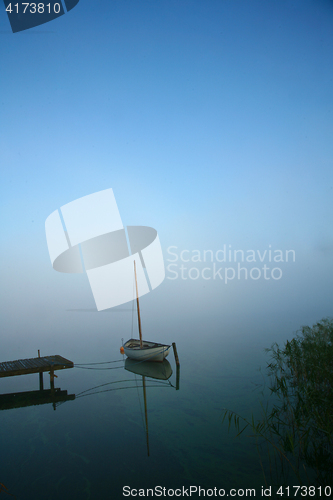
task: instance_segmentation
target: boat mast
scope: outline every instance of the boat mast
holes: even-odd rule
[[[138,324],[139,330],[140,344],[140,348],[144,347],[143,346],[142,340],[141,323],[140,313],[139,304],[138,286],[137,284],[136,265],[135,259],[134,261],[134,271],[135,275],[136,291],[137,308],[138,316]]]

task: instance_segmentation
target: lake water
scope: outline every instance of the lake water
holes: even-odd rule
[[[77,367],[56,372],[55,386],[76,398],[56,405],[56,410],[49,404],[0,411],[0,438],[2,459],[0,480],[17,499],[86,499],[123,498],[123,486],[138,490],[160,486],[172,490],[194,486],[208,489],[255,488],[257,497],[265,483],[255,442],[246,432],[236,440],[234,427],[228,433],[228,422],[222,423],[223,408],[229,408],[244,416],[259,415],[260,385],[264,381],[258,368],[264,369],[267,359],[262,350],[274,341],[282,341],[291,334],[283,321],[271,328],[262,321],[259,329],[256,317],[249,318],[245,329],[243,317],[209,327],[209,322],[189,321],[187,332],[184,323],[178,331],[164,329],[154,341],[176,341],[181,366],[179,390],[176,390],[176,368],[172,349],[168,358],[173,372],[168,381],[145,377],[149,442],[149,457],[147,450],[142,376],[125,370],[123,357],[119,352],[122,337],[126,340],[131,336],[123,318],[131,315],[130,310],[122,309],[119,314],[97,313],[87,310],[66,310],[63,315],[63,322],[78,332],[66,340],[66,332],[62,333],[56,343],[41,355],[59,354],[73,361]],[[39,386],[38,374],[0,379],[2,393],[10,393],[37,390]],[[44,389],[49,389],[49,375],[44,373]],[[143,337],[152,340],[148,334]],[[89,363],[110,363],[95,365]]]

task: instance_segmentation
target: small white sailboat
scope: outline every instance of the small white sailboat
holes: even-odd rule
[[[124,343],[121,349],[121,352],[126,354],[128,358],[139,361],[155,361],[162,362],[168,356],[171,346],[154,342],[142,340],[141,323],[139,303],[138,287],[137,282],[136,268],[136,264],[134,260],[134,270],[136,289],[137,311],[138,315],[139,339],[130,339]]]

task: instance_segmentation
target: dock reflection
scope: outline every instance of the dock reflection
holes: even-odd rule
[[[63,402],[75,399],[75,394],[68,394],[66,390],[62,390],[59,388],[54,388],[52,389],[21,392],[5,394],[0,394],[0,410],[6,410],[38,405],[49,404],[53,404],[54,411],[56,408],[56,403]]]
[[[138,388],[138,383],[132,378],[124,380],[112,380],[84,390],[76,394],[68,394],[67,390],[63,390],[54,387],[55,370],[70,368],[74,368],[74,362],[58,357],[37,358],[8,362],[0,364],[0,377],[6,377],[36,373],[39,377],[39,390],[0,394],[0,410],[7,410],[46,404],[52,404],[54,410],[63,403],[83,397],[91,396],[98,393]],[[176,388],[169,380],[174,373],[168,360],[159,363],[138,361],[127,358],[126,360],[119,360],[100,363],[88,363],[84,365],[75,365],[77,368],[93,370],[110,370],[123,369],[142,378],[142,385],[144,404],[144,415],[147,451],[149,457],[148,415],[147,404],[147,395],[152,387],[162,386],[179,390],[179,366],[177,366]],[[50,389],[44,389],[43,378],[43,373],[49,370],[50,379]],[[115,367],[106,366],[114,363],[120,365]]]

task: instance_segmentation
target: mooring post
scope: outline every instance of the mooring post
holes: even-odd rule
[[[176,390],[179,390],[180,374],[180,365],[177,365],[176,370]]]
[[[176,343],[172,343],[175,358],[176,366],[176,390],[179,390],[180,372],[180,364],[176,347]]]
[[[178,366],[180,366],[179,360],[176,347],[176,343],[174,342],[172,343],[175,359],[177,367]]]

